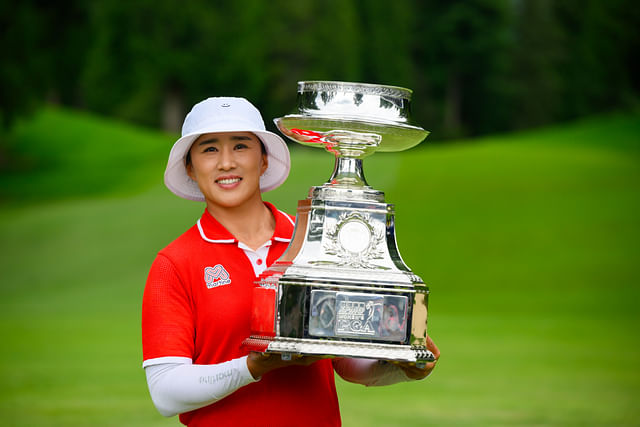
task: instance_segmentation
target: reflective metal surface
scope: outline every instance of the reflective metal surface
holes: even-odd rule
[[[392,86],[345,82],[313,81],[303,81],[298,83],[298,109],[301,114],[315,117],[326,116],[334,116],[343,120],[358,119],[363,122],[370,123],[376,122],[396,124],[409,122],[409,107],[412,91],[405,88]]]
[[[298,109],[296,113],[275,120],[276,125],[288,137],[304,145],[322,147],[335,154],[348,157],[363,158],[377,151],[401,151],[413,147],[425,139],[429,132],[413,124],[411,120],[410,102],[412,92],[408,89],[391,86],[375,85],[359,83],[309,81],[298,83]]]
[[[401,342],[406,339],[407,311],[408,300],[406,296],[389,295],[374,293],[364,293],[318,290],[312,290],[310,301],[309,335],[317,337],[341,337],[368,338],[375,341],[397,341]]]
[[[257,289],[261,306],[254,307],[253,335],[244,343],[249,349],[281,353],[317,354],[376,358],[423,363],[434,359],[426,348],[428,287],[403,261],[396,245],[393,205],[385,203],[384,194],[370,187],[365,180],[362,159],[376,151],[398,151],[417,145],[429,132],[410,123],[410,90],[398,87],[338,82],[300,82],[298,88],[298,112],[275,120],[281,132],[300,144],[323,147],[337,158],[332,176],[324,185],[310,188],[308,198],[299,201],[293,238],[287,250],[262,278]]]

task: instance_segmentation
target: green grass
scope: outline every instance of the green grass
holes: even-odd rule
[[[4,154],[11,160],[0,163],[0,201],[36,201],[78,197],[93,197],[104,194],[125,194],[151,185],[157,181],[157,173],[162,170],[162,164],[168,157],[172,139],[156,131],[152,131],[83,113],[54,109],[43,109],[28,120],[20,120],[6,139]]]
[[[398,244],[404,259],[431,287],[429,329],[443,353],[437,369],[428,380],[382,388],[367,388],[337,380],[344,426],[640,425],[639,317],[640,193],[640,116],[612,115],[551,128],[446,145],[427,144],[404,153],[376,155],[364,162],[369,184],[386,192],[387,202],[396,204]],[[140,306],[145,277],[156,252],[195,221],[204,206],[177,198],[161,186],[161,174],[173,137],[69,112],[48,109],[13,133],[13,145],[30,135],[21,155],[40,165],[44,157],[61,158],[46,174],[0,174],[4,197],[13,200],[0,210],[0,406],[6,426],[115,426],[178,425],[177,419],[163,419],[151,405],[141,365]],[[292,213],[298,199],[305,197],[309,186],[322,183],[331,172],[331,156],[312,149],[295,149],[291,176],[283,187],[264,196]],[[86,151],[81,161],[65,162],[58,148],[70,146]],[[94,140],[88,148],[85,141],[59,136],[106,134],[113,131],[120,137]],[[88,173],[96,187],[71,184]],[[56,141],[42,157],[45,141]],[[100,187],[102,175],[111,183]]]

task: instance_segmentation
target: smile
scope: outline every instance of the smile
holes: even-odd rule
[[[243,179],[238,177],[237,177],[235,178],[224,178],[216,180],[216,183],[226,185],[234,184],[241,181]]]

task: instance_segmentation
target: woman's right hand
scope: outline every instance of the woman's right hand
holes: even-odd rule
[[[270,353],[250,352],[247,358],[247,366],[254,379],[258,379],[268,372],[283,367],[296,365],[307,366],[322,359],[322,357],[296,355],[292,355],[291,360],[283,360],[280,354],[274,353]]]

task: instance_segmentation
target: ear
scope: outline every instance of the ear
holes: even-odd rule
[[[194,171],[193,170],[193,165],[190,161],[190,163],[186,165],[186,170],[187,174],[193,181],[197,182]]]
[[[261,167],[260,176],[261,176],[264,174],[268,167],[268,155],[265,153],[263,153],[262,156],[262,163]]]

